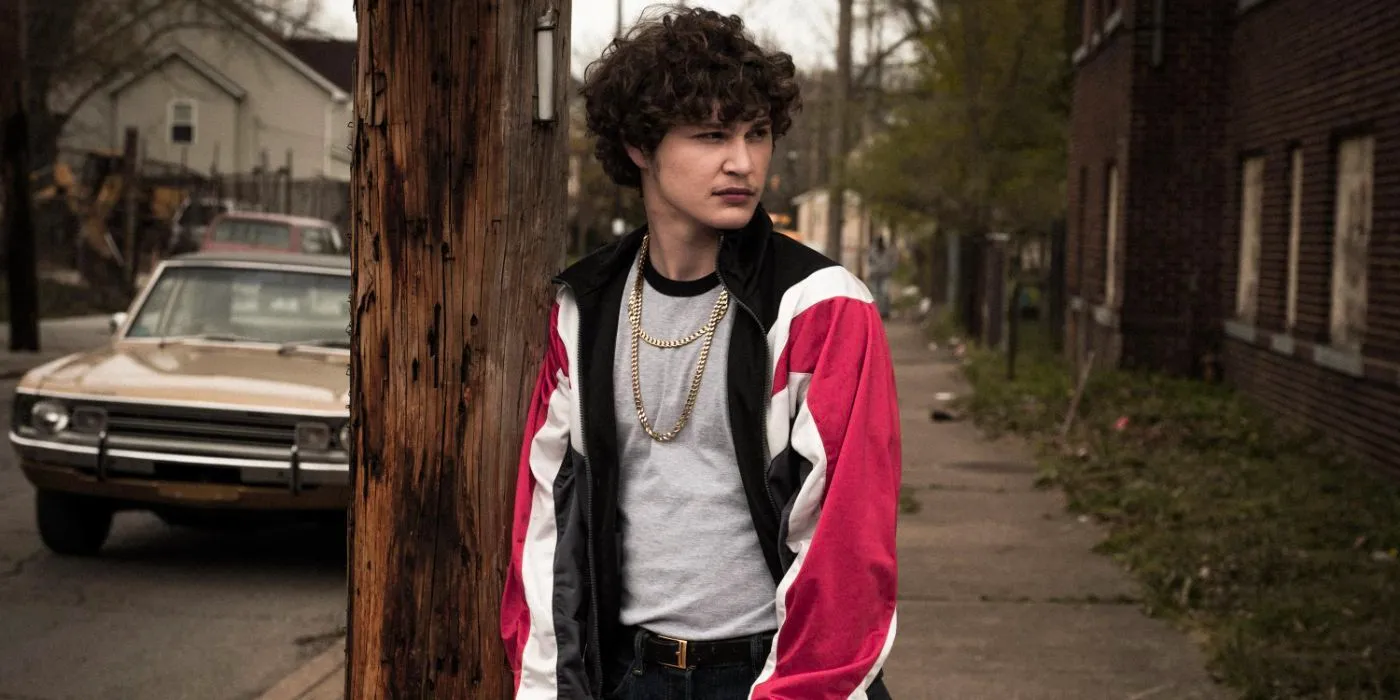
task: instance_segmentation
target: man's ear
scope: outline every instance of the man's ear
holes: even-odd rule
[[[650,170],[650,163],[646,156],[641,149],[631,145],[625,145],[625,149],[629,157],[636,167],[643,171]]]

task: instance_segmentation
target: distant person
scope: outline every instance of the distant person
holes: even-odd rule
[[[880,674],[895,633],[897,516],[901,458],[898,408],[888,343],[870,292],[855,275],[801,243],[779,234],[759,203],[776,140],[787,132],[800,97],[791,56],[762,49],[745,32],[741,20],[701,9],[680,9],[642,25],[611,45],[586,74],[582,92],[596,155],[617,185],[640,188],[646,224],[563,271],[521,454],[510,566],[502,603],[502,630],[519,698],[889,698]]]
[[[882,319],[888,319],[891,311],[889,284],[897,265],[896,250],[887,246],[883,237],[874,237],[867,254],[867,272],[866,279]]]

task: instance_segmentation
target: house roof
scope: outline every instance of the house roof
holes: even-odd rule
[[[305,63],[338,87],[348,93],[353,93],[355,81],[355,62],[357,55],[356,41],[350,40],[303,38],[293,38],[283,41],[288,49]]]
[[[236,3],[221,3],[213,6],[217,12],[221,12],[239,29],[254,41],[326,92],[335,100],[348,102],[353,91],[350,85],[345,85],[343,73],[353,74],[352,69],[336,69],[337,63],[333,56],[314,67],[292,50],[287,39],[282,39],[265,23]],[[109,94],[115,95],[162,65],[173,57],[177,57],[236,98],[241,100],[245,91],[228,77],[184,47],[178,46],[118,79],[109,90]],[[354,42],[345,42],[350,44],[350,53],[353,59]],[[321,70],[332,71],[329,76]]]
[[[110,95],[118,94],[134,83],[171,62],[176,61],[183,63],[202,77],[228,94],[236,100],[243,100],[247,92],[233,80],[183,46],[177,46],[157,56],[138,69],[121,78],[108,89]]]
[[[218,10],[242,25],[252,38],[319,86],[328,91],[335,99],[349,99],[350,89],[342,87],[332,76],[321,72],[319,67],[310,65],[289,47],[289,39],[281,35],[255,13],[253,9],[237,2],[225,2],[214,5]]]

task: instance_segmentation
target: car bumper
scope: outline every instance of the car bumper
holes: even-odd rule
[[[20,458],[22,470],[27,480],[37,488],[108,498],[133,505],[175,505],[251,509],[300,510],[332,510],[348,508],[350,492],[347,463],[303,460],[290,451],[285,459],[274,459],[143,450],[122,446],[120,442],[98,445],[82,444],[22,436],[11,431],[9,438]]]

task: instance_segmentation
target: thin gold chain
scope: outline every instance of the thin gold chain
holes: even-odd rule
[[[707,322],[690,335],[674,340],[659,340],[646,333],[641,325],[642,313],[642,294],[644,261],[647,257],[649,249],[649,234],[644,236],[638,261],[636,280],[628,302],[628,318],[632,332],[649,345],[664,349],[672,349],[686,346],[713,332],[727,311],[729,303],[729,294],[727,290],[722,290]]]
[[[628,312],[631,329],[631,374],[634,403],[640,424],[651,438],[659,442],[669,442],[675,439],[687,423],[695,405],[718,324],[727,312],[729,301],[727,289],[721,292],[706,324],[698,331],[677,341],[656,341],[645,334],[641,327],[642,307],[643,267],[648,251],[649,236],[644,236],[639,257],[636,280],[628,302]],[[646,414],[641,389],[639,362],[639,341],[644,340],[655,347],[674,348],[689,344],[704,336],[695,372],[691,381],[686,401],[679,419],[671,430],[665,433],[658,433]]]

